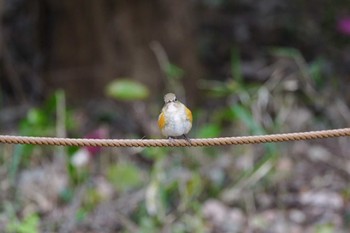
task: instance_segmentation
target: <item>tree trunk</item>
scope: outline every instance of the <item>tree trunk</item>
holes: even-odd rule
[[[154,40],[161,44],[169,58],[170,62],[182,68],[185,72],[185,76],[182,81],[190,100],[195,100],[196,94],[196,81],[201,75],[201,69],[197,57],[195,39],[193,33],[194,21],[190,2],[185,0],[172,1],[168,0],[121,0],[112,2],[105,0],[63,0],[59,1],[39,0],[34,1],[24,0],[19,0],[15,3],[8,0],[2,0],[7,2],[8,8],[4,9],[5,17],[4,25],[7,29],[3,48],[8,48],[7,54],[14,54],[19,56],[4,56],[6,84],[15,92],[21,94],[23,100],[35,90],[46,95],[58,88],[64,89],[71,101],[75,100],[79,103],[87,98],[92,98],[104,95],[104,89],[108,82],[119,77],[129,77],[145,84],[150,88],[153,97],[158,97],[168,91],[174,91],[165,89],[167,80],[150,45]],[[31,55],[26,57],[21,56],[24,51]],[[26,28],[18,28],[18,24]],[[28,82],[32,88],[28,89]],[[19,67],[24,67],[22,71]]]

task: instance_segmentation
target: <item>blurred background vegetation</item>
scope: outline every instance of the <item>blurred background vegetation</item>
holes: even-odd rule
[[[302,1],[272,0],[147,0],[74,0],[51,1],[47,0],[0,0],[0,134],[97,138],[161,138],[156,122],[166,92],[173,92],[193,110],[194,122],[190,137],[211,137],[290,132],[346,127],[350,125],[349,95],[350,79],[350,2],[318,0]],[[0,232],[16,233],[59,232],[175,232],[270,232],[313,232],[317,233],[348,232],[350,224],[350,144],[347,138],[256,145],[202,148],[70,148],[23,145],[0,145]]]

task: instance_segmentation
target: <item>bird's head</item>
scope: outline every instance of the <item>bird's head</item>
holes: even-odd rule
[[[169,93],[164,96],[164,100],[165,104],[173,102],[176,102],[177,100],[176,95],[172,93]]]

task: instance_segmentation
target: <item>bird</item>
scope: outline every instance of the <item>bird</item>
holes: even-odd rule
[[[184,104],[177,100],[176,95],[172,93],[169,93],[164,96],[164,101],[165,103],[158,118],[158,125],[160,130],[163,135],[169,139],[172,139],[182,137],[188,141],[190,141],[186,134],[191,130],[192,126],[192,114],[191,110],[187,108]]]

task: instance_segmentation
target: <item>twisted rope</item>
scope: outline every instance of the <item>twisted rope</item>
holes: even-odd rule
[[[96,139],[66,138],[44,137],[34,137],[18,136],[0,135],[0,143],[17,144],[53,145],[56,146],[75,146],[114,147],[176,147],[199,146],[215,146],[232,145],[251,144],[264,143],[277,142],[294,141],[326,138],[350,136],[350,128],[342,128],[344,129],[339,129],[316,131],[280,134],[276,134],[256,136],[228,137],[200,139],[191,139],[190,142],[183,139],[176,139],[172,140],[164,139]]]

